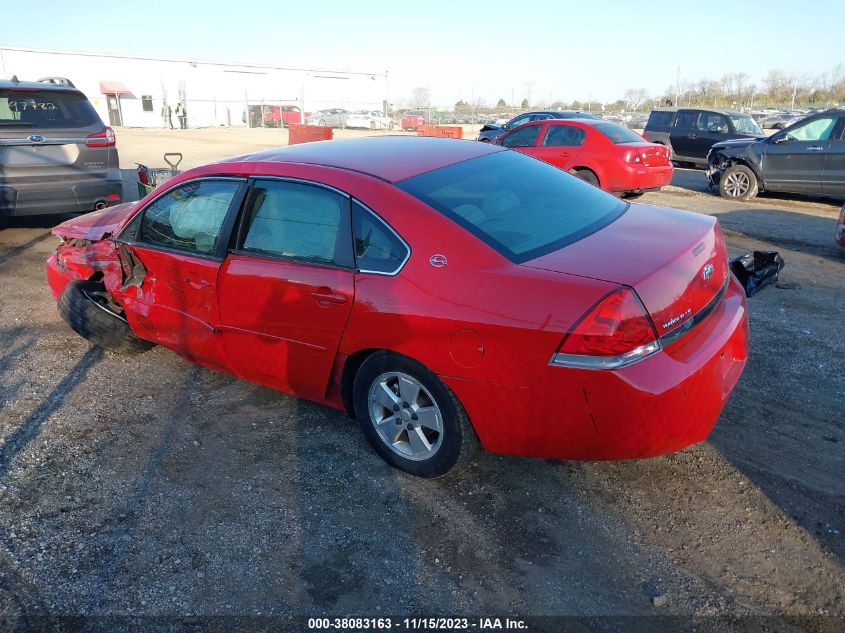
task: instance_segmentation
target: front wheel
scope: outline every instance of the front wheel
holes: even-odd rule
[[[412,359],[386,351],[377,352],[365,360],[357,372],[353,387],[353,395],[355,414],[366,437],[378,454],[391,465],[417,476],[438,477],[465,463],[478,446],[478,440],[466,413],[454,393],[429,370]]]
[[[136,337],[122,314],[122,309],[114,300],[101,283],[85,280],[77,280],[68,283],[59,298],[57,306],[61,317],[73,331],[98,346],[116,351],[127,353],[141,352],[152,348],[153,344]]]
[[[744,165],[738,164],[734,164],[722,173],[719,179],[719,187],[720,195],[725,198],[746,201],[751,199],[757,195],[758,191],[758,184],[756,176],[750,168]]]

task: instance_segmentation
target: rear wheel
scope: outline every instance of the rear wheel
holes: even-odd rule
[[[720,195],[726,198],[746,201],[751,199],[757,195],[758,191],[758,184],[756,176],[750,168],[744,165],[738,164],[734,164],[722,173],[719,180],[719,187]]]
[[[439,477],[465,463],[478,446],[478,440],[466,413],[454,393],[429,370],[419,363],[401,355],[384,351],[377,352],[365,360],[356,374],[353,386],[353,394],[355,415],[367,439],[379,455],[392,466],[422,477]]]
[[[318,121],[318,125],[322,127],[325,127],[326,125],[326,121],[321,119],[321,120]]]
[[[85,280],[76,280],[67,285],[58,300],[58,310],[63,319],[73,331],[96,345],[104,348],[127,353],[144,351],[151,348],[153,344],[136,337],[122,314],[122,310],[101,283]]]
[[[590,170],[585,168],[576,169],[571,172],[577,177],[599,188],[599,180],[595,173]]]

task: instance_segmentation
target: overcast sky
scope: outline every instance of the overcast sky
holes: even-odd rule
[[[393,102],[409,97],[415,86],[429,87],[434,105],[450,106],[458,99],[482,98],[493,104],[500,98],[518,101],[531,94],[531,100],[616,100],[628,88],[645,88],[654,96],[675,82],[678,66],[682,76],[692,81],[743,70],[757,83],[771,67],[797,73],[818,74],[845,60],[842,32],[845,27],[845,0],[769,1],[742,0],[564,1],[536,3],[536,9],[523,2],[417,0],[371,1],[269,1],[235,2],[231,0],[110,2],[82,0],[45,0],[35,3],[0,1],[0,44],[42,48],[113,52],[169,57],[311,66],[389,73],[389,98]]]

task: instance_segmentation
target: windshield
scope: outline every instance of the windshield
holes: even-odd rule
[[[553,166],[515,151],[502,151],[448,166],[399,182],[397,186],[444,214],[513,262],[521,263],[554,251],[594,233],[612,222],[626,211],[628,205],[617,198]]]
[[[614,144],[637,143],[641,143],[645,141],[642,137],[625,126],[613,123],[603,123],[593,126],[610,139]]]
[[[763,132],[755,120],[750,116],[731,116],[730,118],[737,133],[757,135],[763,135]]]
[[[0,126],[7,127],[56,128],[73,128],[88,127],[100,121],[99,117],[91,104],[82,94],[70,92],[46,91],[0,90]]]

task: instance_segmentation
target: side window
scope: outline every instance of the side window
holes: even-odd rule
[[[173,248],[195,253],[208,255],[213,254],[228,210],[241,184],[239,181],[208,180],[197,180],[181,186],[154,201],[144,211],[140,229],[139,241],[148,244]]]
[[[565,125],[550,125],[547,131],[544,139],[542,145],[547,147],[576,146],[581,146],[584,142],[586,135],[585,131],[576,127]]]
[[[674,128],[685,130],[693,128],[699,115],[699,113],[695,111],[682,111],[678,112]]]
[[[505,127],[508,129],[512,129],[530,121],[530,115],[526,114],[525,115],[521,115],[513,119],[507,123]]]
[[[537,139],[540,129],[540,125],[526,125],[512,132],[502,140],[502,146],[507,147],[524,147],[533,146]]]
[[[333,191],[309,185],[280,181],[257,181],[253,187],[244,216],[244,223],[241,230],[241,249],[257,253],[323,263],[334,263],[341,259],[338,248],[343,246],[338,239],[346,205],[346,199]]]
[[[392,230],[371,212],[357,203],[353,203],[353,227],[357,268],[363,272],[374,272],[390,274],[397,272],[409,254],[408,247],[396,236]]]
[[[789,139],[800,141],[822,141],[830,139],[837,122],[837,117],[821,117],[800,125],[789,131],[787,135]]]
[[[700,131],[715,133],[729,133],[728,121],[723,115],[715,113],[704,112],[700,114],[696,127]]]

